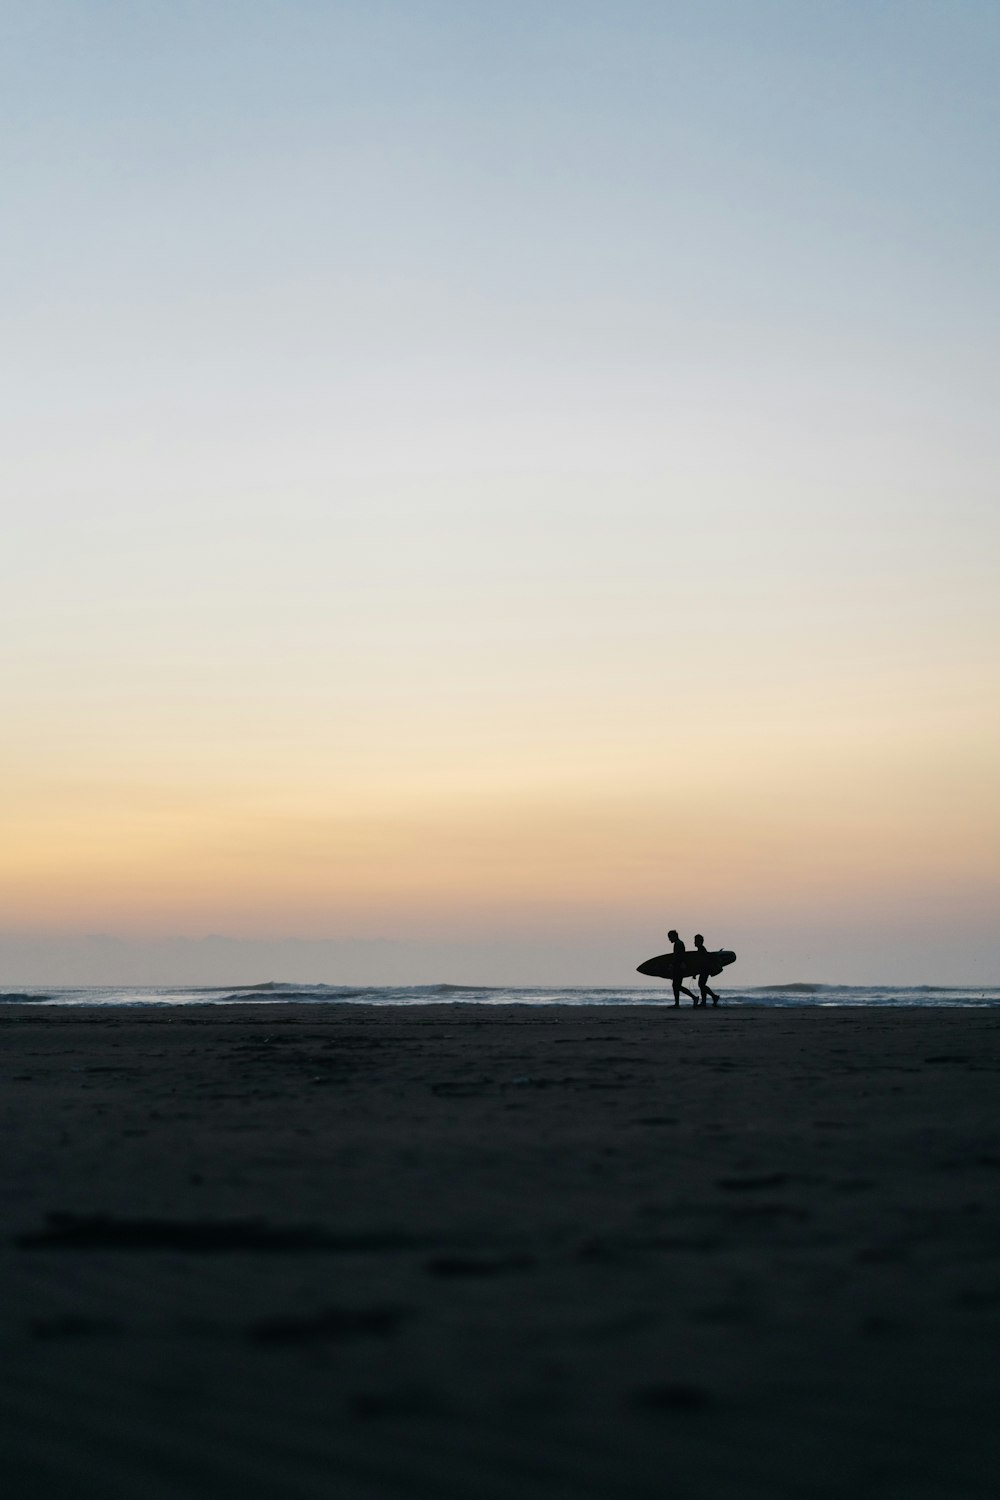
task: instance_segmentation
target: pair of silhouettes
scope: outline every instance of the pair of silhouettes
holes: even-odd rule
[[[695,934],[694,941],[698,965],[695,972],[699,988],[700,999],[681,983],[687,951],[685,944],[676,931],[672,929],[667,934],[672,943],[673,954],[675,961],[672,983],[675,1006],[679,1006],[681,992],[691,998],[694,1006],[707,1006],[707,996],[711,996],[713,1005],[718,1005],[719,996],[707,986],[714,957],[705,949],[704,938],[701,934]]]

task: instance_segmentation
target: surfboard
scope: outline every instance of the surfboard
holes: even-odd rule
[[[645,961],[636,968],[638,973],[652,977],[673,979],[675,971],[675,955],[671,952],[656,956]],[[707,955],[711,962],[707,972],[710,977],[718,975],[727,966],[733,963],[737,956],[735,952],[728,950],[707,950]],[[688,950],[684,956],[680,978],[696,977],[699,972],[702,960],[696,950]]]

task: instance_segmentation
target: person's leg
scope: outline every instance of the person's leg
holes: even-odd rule
[[[680,995],[681,987],[680,976],[674,976],[672,981],[673,995],[673,1002],[675,1006],[680,1006]]]

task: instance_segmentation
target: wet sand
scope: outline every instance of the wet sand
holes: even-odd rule
[[[878,1496],[882,1500],[996,1495],[1000,1335],[1000,1015],[997,1011],[427,1007],[420,1010],[275,1006],[101,1012],[9,1006],[0,1011],[2,1094],[2,1471],[10,1500],[173,1500],[238,1496],[251,1500],[525,1500]]]

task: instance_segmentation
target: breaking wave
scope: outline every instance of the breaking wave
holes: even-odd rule
[[[338,985],[268,981],[247,985],[215,986],[24,987],[0,992],[0,1005],[65,1006],[133,1006],[271,1004],[408,1006],[466,1004],[485,1006],[647,1006],[669,1004],[669,991],[663,984],[621,987],[479,986],[447,982],[405,986]],[[1000,1006],[1000,986],[844,986],[803,981],[766,986],[722,988],[721,1008],[761,1007],[958,1006]]]

